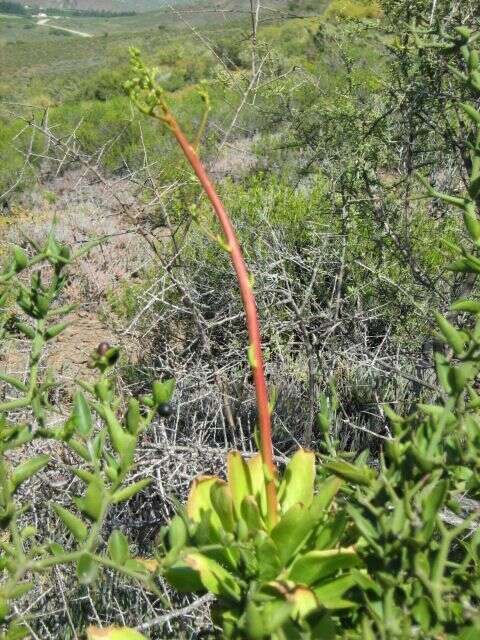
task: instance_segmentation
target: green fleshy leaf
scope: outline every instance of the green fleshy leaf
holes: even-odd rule
[[[286,468],[278,492],[279,501],[283,512],[288,511],[295,503],[300,503],[309,508],[312,501],[315,477],[316,473],[315,464],[315,453],[301,449],[293,455]]]
[[[333,610],[351,608],[356,606],[354,602],[344,599],[343,597],[347,591],[357,584],[353,575],[346,575],[314,589],[313,590],[321,606],[325,607],[326,609]]]
[[[237,517],[241,517],[241,507],[243,499],[248,495],[252,495],[252,487],[249,470],[245,461],[239,452],[235,451],[231,451],[228,455],[227,462],[227,471],[228,483],[232,496],[234,506]]]
[[[344,549],[336,549],[313,551],[297,557],[290,568],[288,574],[288,580],[309,586],[342,570],[351,568],[359,565],[359,559],[352,547]]]
[[[168,541],[170,549],[181,549],[187,544],[188,540],[188,530],[186,525],[183,519],[180,515],[176,515],[172,520],[169,525],[168,530]]]
[[[104,627],[100,628],[96,627],[89,627],[87,630],[87,640],[147,640],[145,636],[133,629],[116,627]]]
[[[272,580],[277,577],[280,572],[282,565],[277,546],[270,537],[259,537],[256,541],[256,551],[259,575],[259,580],[266,581]]]
[[[247,464],[250,477],[252,493],[259,507],[263,519],[266,519],[267,509],[267,503],[265,479],[261,454],[258,453],[248,460]]]
[[[271,537],[277,547],[280,559],[285,565],[305,543],[308,538],[312,535],[316,521],[305,507],[300,504],[296,504],[284,515],[271,531]]]
[[[203,476],[194,480],[189,495],[187,503],[187,515],[194,523],[201,523],[203,514],[208,518],[214,528],[218,530],[222,527],[221,521],[212,504],[211,497],[211,490],[214,484],[221,483],[220,479],[210,476]]]
[[[195,593],[205,591],[205,588],[201,580],[199,572],[193,568],[182,559],[176,562],[161,573],[168,583],[177,591],[181,593]]]
[[[213,483],[210,490],[210,495],[211,503],[220,520],[221,524],[225,531],[232,532],[234,529],[236,524],[234,514],[233,501],[230,488],[228,484],[222,481],[218,481]]]
[[[194,552],[187,555],[184,558],[185,563],[198,573],[201,581],[206,590],[216,595],[226,597],[232,599],[237,602],[240,602],[242,592],[238,582],[238,578],[235,577],[215,561],[199,553]]]
[[[264,522],[263,522],[258,505],[254,497],[252,496],[246,496],[242,503],[241,510],[241,514],[243,519],[247,525],[250,531],[255,531],[260,530],[265,528]]]
[[[319,485],[317,494],[313,500],[310,509],[311,514],[318,520],[323,517],[330,507],[336,495],[344,483],[343,479],[337,476],[330,476]]]

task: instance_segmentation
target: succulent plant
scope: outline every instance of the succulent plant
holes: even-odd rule
[[[281,638],[328,637],[335,624],[329,612],[356,606],[344,595],[356,582],[360,561],[353,547],[343,548],[338,545],[345,529],[345,514],[335,505],[335,496],[343,483],[342,479],[331,476],[317,483],[315,453],[300,449],[292,456],[278,484],[278,519],[273,527],[268,524],[264,469],[260,453],[246,461],[236,450],[228,453],[226,481],[214,476],[200,476],[192,485],[185,510],[174,517],[169,526],[162,529],[159,536],[159,571],[176,590],[184,592],[210,592],[216,596],[212,617],[222,627],[225,638]]]

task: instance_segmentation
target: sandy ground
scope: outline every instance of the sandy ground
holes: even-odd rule
[[[103,341],[122,346],[131,362],[136,360],[137,348],[133,335],[123,338],[119,321],[110,310],[109,299],[128,286],[137,282],[138,272],[150,265],[150,249],[132,226],[131,220],[124,220],[104,185],[88,181],[77,172],[69,172],[38,188],[29,197],[29,204],[1,217],[0,248],[4,254],[12,242],[28,248],[23,234],[40,243],[46,237],[55,221],[55,235],[59,240],[74,248],[93,238],[108,235],[108,239],[99,247],[73,265],[71,270],[72,276],[65,291],[65,301],[79,304],[78,308],[67,318],[72,324],[52,345],[45,362],[46,366],[53,368],[65,387],[73,387],[77,377],[89,378],[91,373],[87,366],[89,355]],[[28,342],[13,340],[0,349],[0,370],[24,378],[28,364]],[[129,197],[128,186],[124,186],[124,200]]]

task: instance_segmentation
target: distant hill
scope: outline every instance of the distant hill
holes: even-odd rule
[[[124,11],[147,11],[161,8],[165,4],[160,0],[14,0],[18,5],[25,6],[43,8],[70,9],[84,11],[90,10],[123,12]],[[188,4],[195,4],[195,0],[169,0],[169,3],[173,5]]]

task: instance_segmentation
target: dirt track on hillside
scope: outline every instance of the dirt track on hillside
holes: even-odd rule
[[[37,21],[37,26],[45,26],[50,28],[56,30],[67,32],[81,37],[90,38],[94,36],[92,34],[71,29],[50,24],[50,18],[44,18]]]

